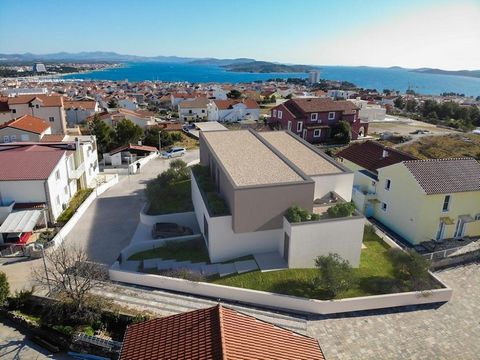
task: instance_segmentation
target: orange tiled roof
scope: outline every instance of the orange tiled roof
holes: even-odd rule
[[[40,134],[47,130],[50,126],[48,123],[41,119],[30,115],[24,115],[22,116],[4,123],[0,125],[0,129],[8,127],[17,129],[33,133]]]
[[[29,103],[36,99],[40,100],[42,102],[42,106],[49,107],[59,107],[63,106],[63,96],[51,95],[52,96],[46,95],[19,95],[17,96],[8,98],[8,105],[28,104]]]
[[[315,359],[324,360],[323,354],[318,342],[314,339],[273,325],[222,306],[218,305],[213,307],[165,317],[131,325],[127,329],[124,339],[120,360],[186,359],[216,360],[224,359],[238,360],[242,359],[301,360]]]
[[[88,109],[95,109],[96,103],[96,101],[88,100],[76,101],[66,100],[65,99],[64,104],[65,109],[75,109],[79,108]]]

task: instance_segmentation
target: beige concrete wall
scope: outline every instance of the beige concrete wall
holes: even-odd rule
[[[36,142],[40,140],[41,136],[41,135],[30,132],[24,131],[18,129],[8,127],[1,129],[0,130],[0,143],[4,143],[4,137],[6,136],[10,137],[8,142],[12,142],[11,137],[13,134],[16,138],[15,140],[16,142],[27,141]]]
[[[232,210],[234,232],[238,233],[277,229],[281,228],[283,223],[283,217],[290,206],[296,205],[309,211],[313,209],[314,188],[315,184],[312,182],[302,182],[293,184],[279,185],[251,188],[240,188],[235,190],[234,206]]]
[[[329,192],[334,191],[341,197],[347,201],[350,201],[352,196],[352,190],[354,177],[354,173],[340,173],[333,175],[311,176],[311,177],[315,182],[314,198],[316,199],[321,198],[328,194]]]

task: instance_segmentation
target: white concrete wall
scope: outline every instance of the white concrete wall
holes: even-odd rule
[[[311,268],[315,267],[315,260],[318,256],[327,255],[331,253],[336,253],[344,259],[349,261],[350,265],[354,267],[358,267],[360,263],[360,256],[363,237],[363,230],[366,219],[362,216],[354,216],[352,217],[304,222],[300,223],[290,223],[284,218],[283,230],[290,236],[290,242],[288,258],[288,264],[289,268]],[[280,253],[283,255],[283,245]]]
[[[232,215],[224,216],[210,217],[194,177],[192,177],[192,200],[194,207],[196,217],[201,233],[205,235],[204,222],[204,215],[208,223],[208,232],[207,247],[209,252],[210,260],[213,262],[227,261],[234,258],[252,254],[277,251],[279,243],[282,238],[282,228],[278,229],[265,231],[260,231],[248,233],[234,233],[232,227]]]
[[[56,219],[63,211],[63,203],[66,207],[77,190],[75,181],[70,182],[68,176],[68,162],[66,157],[64,154],[54,169],[47,180],[49,200],[49,210],[53,218],[52,220]],[[56,174],[57,170],[60,176],[58,180]]]
[[[45,187],[44,189],[45,180],[33,180],[31,181],[0,181],[0,193],[2,197],[2,201],[5,203],[9,203],[12,201],[16,201],[17,203],[32,202],[46,202]]]
[[[0,225],[1,225],[12,211],[15,204],[15,202],[14,201],[8,202],[4,202],[6,201],[2,202],[4,203],[0,202]],[[4,205],[7,204],[9,205]]]
[[[126,283],[210,297],[215,299],[237,301],[253,305],[302,313],[323,314],[343,313],[357,311],[380,309],[402,306],[446,302],[451,299],[453,291],[445,285],[443,289],[437,289],[426,292],[410,292],[337,300],[323,301],[254,290],[246,289],[193,281],[156,275],[125,271],[120,271],[117,261],[109,270],[110,280]]]
[[[310,176],[315,182],[314,199],[321,198],[327,194],[331,191],[334,191],[347,202],[351,201],[353,184],[354,177],[354,173],[338,173],[340,174],[328,175]]]

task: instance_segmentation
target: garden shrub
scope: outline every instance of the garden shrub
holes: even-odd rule
[[[345,217],[352,216],[355,211],[355,206],[352,202],[348,202],[346,203],[340,203],[328,208],[327,213],[329,217],[334,218]]]
[[[295,205],[289,208],[285,216],[290,223],[297,223],[307,221],[312,221],[319,220],[320,218],[320,214],[310,213],[306,210],[301,208],[300,207]]]
[[[339,294],[349,289],[355,284],[356,280],[354,276],[354,272],[348,261],[343,259],[337,254],[330,253],[328,256],[318,256],[315,261],[316,266],[319,270],[318,286],[326,291],[330,298],[334,298]]]

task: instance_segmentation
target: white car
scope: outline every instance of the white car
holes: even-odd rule
[[[165,152],[162,153],[162,156],[169,159],[175,157],[180,157],[186,154],[186,149],[184,148],[178,147],[174,147],[169,150]]]

